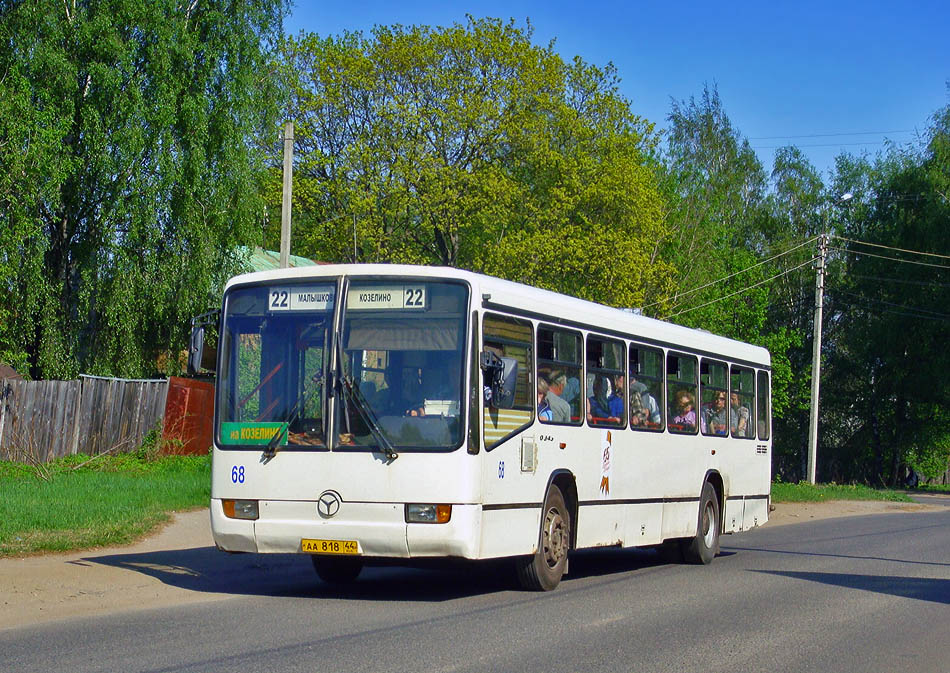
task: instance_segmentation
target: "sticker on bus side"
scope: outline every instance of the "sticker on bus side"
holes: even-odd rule
[[[273,287],[268,290],[268,310],[272,312],[277,311],[327,311],[332,310],[335,296],[335,288],[329,288],[325,286],[292,286],[288,287]]]
[[[377,286],[364,286],[350,289],[347,298],[347,310],[387,309],[408,310],[426,309],[426,289],[424,285],[381,285]]]
[[[265,446],[270,443],[279,430],[281,434],[278,445],[282,446],[287,444],[288,438],[287,431],[289,423],[283,422],[222,422],[221,427],[221,445],[244,445]]]

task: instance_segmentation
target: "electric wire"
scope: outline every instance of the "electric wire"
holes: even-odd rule
[[[851,239],[835,234],[831,234],[831,236],[840,240],[856,244],[897,251],[906,253],[922,255],[944,259],[950,259],[950,255],[944,255],[933,253],[905,249],[879,244]]]
[[[878,131],[870,132],[855,132],[833,133],[803,134],[805,135],[786,135],[759,137],[750,137],[749,140],[768,140],[785,139],[808,138],[834,137],[847,136],[874,135],[883,135],[901,133],[911,133],[915,131],[912,129],[910,130]]]
[[[872,253],[857,251],[833,246],[829,246],[827,250],[833,250],[848,254],[861,255],[892,261],[917,265],[947,270],[950,270],[950,265],[943,265],[904,259],[879,255]]]
[[[863,301],[869,301],[913,312],[918,317],[931,317],[950,320],[950,315],[927,309],[890,302],[881,299],[877,299],[850,292],[838,290],[835,295],[843,295],[857,298]]]
[[[885,308],[877,308],[864,303],[849,302],[845,301],[850,306],[866,310],[870,313],[875,314],[880,314],[884,313],[917,319],[930,320],[950,323],[950,316],[945,317],[924,315],[919,313],[893,310]]]
[[[928,287],[950,287],[950,283],[941,283],[933,281],[925,281],[906,279],[900,279],[849,273],[847,277],[864,280],[871,280],[883,282],[891,282],[895,283]]]
[[[833,147],[856,146],[879,145],[886,144],[886,141],[862,141],[860,142],[824,143],[808,144],[795,145],[796,148],[810,148]],[[787,145],[774,145],[768,146],[756,145],[752,145],[752,149],[777,149],[785,147]]]
[[[708,302],[673,313],[667,317],[672,318],[679,315],[690,312],[733,297],[748,291],[792,272],[810,264],[819,258],[816,256],[797,266],[786,270],[776,275],[747,287],[715,299]]]
[[[681,293],[677,293],[672,296],[669,301],[675,303],[680,299],[696,292],[734,277],[742,274],[766,263],[790,253],[815,241],[819,237],[815,236],[783,252],[761,261],[747,268],[731,274],[701,286],[696,287]],[[662,300],[645,305],[640,310],[662,303]]]

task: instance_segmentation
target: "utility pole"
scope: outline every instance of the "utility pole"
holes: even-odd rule
[[[816,465],[820,372],[820,360],[822,333],[823,290],[824,282],[825,262],[827,247],[827,234],[823,233],[818,238],[818,257],[816,271],[815,303],[811,395],[807,466],[807,481],[813,485],[816,481]]]
[[[289,267],[291,229],[292,176],[293,148],[293,122],[289,121],[285,123],[283,143],[283,184],[280,256],[280,269]]]

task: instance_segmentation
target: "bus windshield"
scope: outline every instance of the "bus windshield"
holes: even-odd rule
[[[218,443],[224,448],[370,449],[388,452],[394,449],[454,449],[461,445],[465,324],[468,289],[458,282],[392,280],[352,281],[348,286],[341,332],[335,339],[333,329],[337,287],[335,281],[288,283],[233,288],[225,300],[218,387]],[[329,415],[335,413],[334,437],[329,437]],[[337,372],[330,371],[332,362],[339,362]],[[329,388],[336,382],[338,395]]]
[[[327,447],[326,434],[327,385],[336,287],[334,281],[266,286],[239,287],[230,291],[226,298],[221,345],[223,349],[218,386],[218,443],[227,448],[276,446]]]
[[[339,447],[378,447],[380,442],[374,435],[378,434],[395,449],[454,449],[461,445],[463,399],[462,384],[467,288],[463,284],[437,281],[351,281],[347,291],[341,337],[338,345],[344,391],[336,406]]]

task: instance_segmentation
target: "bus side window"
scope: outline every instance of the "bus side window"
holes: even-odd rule
[[[632,344],[630,348],[629,367],[630,419],[631,428],[638,430],[662,431],[664,427],[663,362],[663,353],[660,349],[649,348]]]
[[[626,427],[626,386],[624,369],[625,347],[623,342],[591,335],[587,337],[586,354],[587,375],[591,383],[586,402],[586,414],[588,422],[592,426]]]
[[[700,426],[703,434],[724,437],[728,436],[729,421],[728,416],[729,410],[728,393],[727,368],[725,363],[713,361],[703,358],[700,367],[701,395],[702,403],[700,409]]]
[[[518,363],[518,370],[513,409],[496,409],[485,403],[483,417],[483,433],[486,450],[490,450],[506,439],[520,432],[534,421],[534,397],[531,390],[532,386],[533,356],[532,350],[533,334],[532,325],[529,321],[495,314],[485,314],[483,324],[483,349],[490,351],[501,357],[514,358]]]
[[[764,441],[769,439],[770,435],[770,397],[769,376],[767,372],[763,371],[758,371],[758,402],[757,406],[758,434],[759,439]]]
[[[732,366],[730,380],[731,384],[730,391],[730,423],[732,436],[742,438],[755,438],[755,432],[756,418],[754,409],[755,393],[754,387],[755,377],[753,370],[744,367]]]
[[[697,357],[669,352],[667,356],[667,385],[670,421],[668,425],[670,432],[685,434],[696,434],[698,430],[698,421],[696,403],[698,365]]]
[[[538,329],[537,342],[538,361],[537,370],[537,399],[540,421],[546,423],[580,425],[583,419],[584,409],[584,387],[582,383],[581,352],[581,334],[573,331],[541,325]]]

